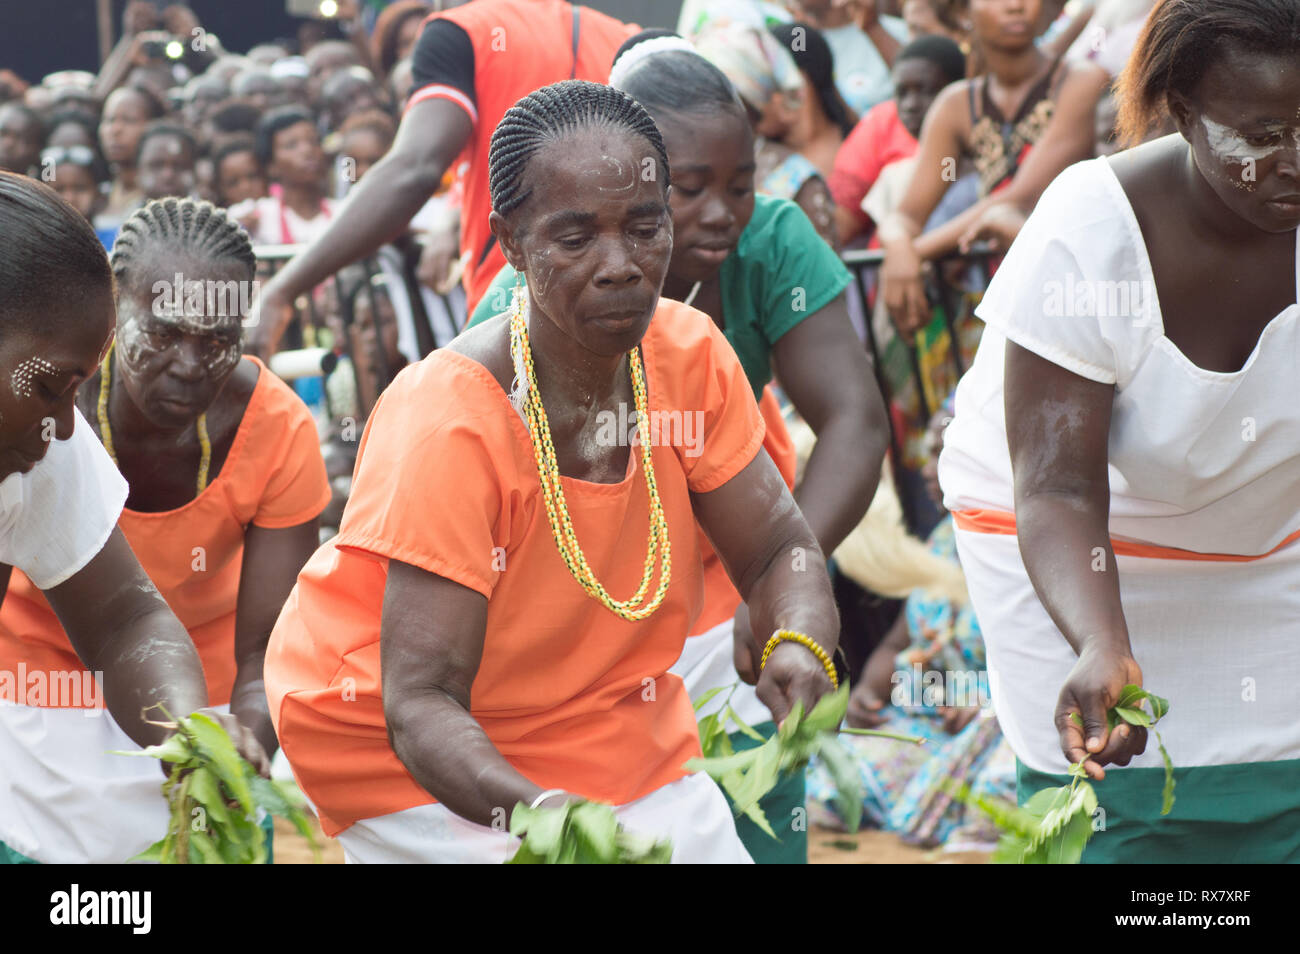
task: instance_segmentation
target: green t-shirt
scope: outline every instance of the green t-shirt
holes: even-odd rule
[[[757,194],[753,216],[741,236],[736,251],[724,261],[719,276],[725,323],[724,334],[735,350],[757,399],[771,378],[771,352],[776,342],[796,325],[831,302],[847,287],[852,277],[833,249],[822,240],[802,210],[793,201]],[[474,325],[508,308],[517,275],[508,263],[495,277],[468,323]]]

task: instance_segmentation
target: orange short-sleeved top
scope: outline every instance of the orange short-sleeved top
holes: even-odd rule
[[[201,657],[211,704],[228,703],[236,674],[234,653],[235,623],[245,532],[249,525],[272,529],[295,526],[318,517],[331,497],[314,421],[298,395],[254,358],[245,356],[258,367],[258,378],[226,459],[215,479],[193,500],[178,509],[153,514],[124,509],[118,523],[140,563],[191,636]],[[27,673],[77,672],[84,668],[47,601],[26,576],[15,570],[0,610],[0,668],[15,672],[21,660]],[[44,700],[27,691],[28,705],[69,707],[69,700],[46,695]],[[102,708],[102,698],[89,701]]]
[[[278,735],[299,782],[317,807],[326,833],[334,834],[361,820],[435,801],[409,774],[389,745],[381,695],[380,626],[388,559],[397,559],[471,588],[488,599],[484,649],[471,692],[471,713],[506,760],[532,781],[612,804],[627,803],[685,775],[683,763],[700,752],[694,714],[680,679],[669,674],[702,607],[702,566],[690,493],[716,490],[754,459],[762,444],[765,426],[736,354],[710,320],[683,304],[662,299],[642,343],[650,412],[664,415],[652,458],[671,543],[671,582],[659,610],[642,622],[625,622],[581,590],[560,557],[548,522],[527,427],[489,371],[465,355],[443,349],[403,371],[378,402],[366,429],[340,534],[320,549],[304,569],[273,633],[266,661],[266,686]],[[588,563],[615,598],[631,596],[641,579],[649,529],[648,494],[637,447],[630,447],[628,473],[619,484],[598,484],[563,477],[569,511]]]

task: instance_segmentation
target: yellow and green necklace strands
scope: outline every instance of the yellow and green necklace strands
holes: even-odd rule
[[[97,408],[97,413],[101,439],[106,450],[115,465],[118,465],[108,414],[108,404],[110,389],[111,360],[115,344],[110,346],[101,364],[101,380]],[[201,449],[201,456],[196,485],[198,494],[202,493],[207,485],[211,459],[211,447],[206,424],[206,414],[201,414],[195,424]]]
[[[667,522],[655,480],[649,439],[641,439],[641,456],[648,490],[650,527],[643,575],[638,591],[626,601],[613,599],[596,577],[586,560],[571,522],[561,482],[561,476],[545,410],[537,384],[528,336],[526,291],[516,285],[509,316],[511,354],[517,378],[511,396],[527,420],[548,518],[560,554],[572,576],[586,592],[615,614],[628,621],[639,621],[652,615],[661,605],[670,581],[671,564]],[[628,355],[638,421],[649,421],[646,387],[639,349],[633,349]],[[658,587],[649,602],[641,605],[649,590],[656,566],[660,566]]]

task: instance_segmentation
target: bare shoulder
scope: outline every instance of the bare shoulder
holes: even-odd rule
[[[508,391],[513,378],[513,367],[510,360],[507,316],[503,313],[486,320],[463,331],[446,346],[446,350],[463,355],[486,368],[498,382],[504,391]]]
[[[1144,217],[1144,213],[1153,208],[1171,209],[1178,206],[1169,204],[1179,178],[1172,174],[1178,162],[1186,160],[1187,143],[1180,135],[1172,134],[1115,154],[1106,159],[1123,189],[1140,222]]]

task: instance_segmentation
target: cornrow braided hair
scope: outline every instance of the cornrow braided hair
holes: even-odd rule
[[[130,216],[122,226],[112,248],[110,258],[113,274],[120,288],[128,285],[129,270],[143,258],[143,251],[152,244],[164,244],[168,249],[186,252],[205,259],[234,260],[246,268],[251,280],[256,268],[256,257],[247,232],[223,210],[207,201],[188,198],[168,197],[150,202]]]
[[[568,80],[540,88],[519,101],[506,112],[492,135],[489,150],[489,187],[493,209],[504,217],[528,200],[532,190],[523,184],[524,173],[532,156],[547,143],[557,141],[580,129],[601,126],[622,128],[649,141],[662,167],[664,189],[670,184],[668,158],[661,134],[651,117],[637,101],[625,93],[608,86],[580,80]]]

